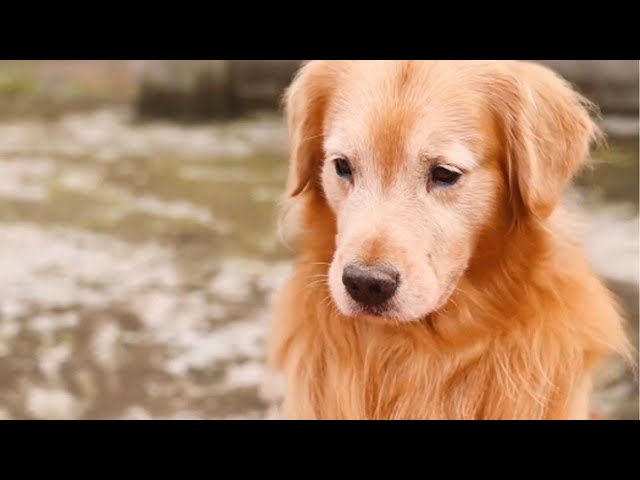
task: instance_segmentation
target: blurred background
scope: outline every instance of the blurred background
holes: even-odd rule
[[[33,419],[272,418],[273,412],[261,392],[263,343],[273,293],[281,286],[291,268],[291,254],[279,241],[276,231],[277,204],[287,172],[285,131],[278,107],[280,97],[300,61],[0,61],[0,358],[0,419]],[[595,168],[581,176],[569,197],[584,214],[586,249],[596,270],[623,301],[629,320],[629,335],[638,348],[638,69],[636,61],[543,61],[560,72],[602,108],[602,125],[609,137],[609,147],[595,152]],[[592,401],[595,411],[613,418],[638,419],[638,376],[614,358],[599,373]]]

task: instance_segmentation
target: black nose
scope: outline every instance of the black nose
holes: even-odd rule
[[[399,273],[391,267],[380,265],[363,267],[351,264],[345,267],[343,274],[342,281],[351,297],[356,301],[365,305],[372,306],[380,304],[384,302],[393,296],[397,288],[399,281]]]

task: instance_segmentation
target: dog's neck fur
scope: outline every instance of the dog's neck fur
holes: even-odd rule
[[[295,274],[280,297],[277,323],[268,357],[273,367],[284,369],[288,382],[283,414],[288,418],[349,419],[377,419],[586,418],[590,373],[598,361],[609,351],[628,352],[626,341],[614,301],[583,259],[579,246],[565,239],[549,222],[531,220],[506,230],[498,249],[476,248],[484,254],[473,259],[445,307],[421,321],[400,325],[364,318],[347,318],[334,307],[326,284],[310,288],[319,275],[325,275],[334,252],[335,225],[322,198],[311,191],[307,200],[315,205],[305,219],[306,238],[301,242]],[[496,244],[495,235],[486,245]]]

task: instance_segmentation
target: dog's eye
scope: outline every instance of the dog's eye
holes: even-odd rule
[[[459,179],[462,173],[440,166],[436,166],[431,169],[431,177],[433,182],[438,185],[445,186],[449,186],[455,184]]]
[[[337,175],[341,177],[351,181],[353,175],[352,170],[350,164],[348,160],[344,158],[336,158],[334,162]]]

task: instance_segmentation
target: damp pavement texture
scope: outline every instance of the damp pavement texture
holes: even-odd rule
[[[279,240],[276,229],[277,207],[287,170],[283,124],[277,116],[265,115],[217,124],[188,126],[165,123],[137,123],[126,110],[106,109],[47,119],[1,120],[0,129],[0,419],[274,419],[275,413],[261,393],[263,345],[272,298],[291,270],[291,256]],[[637,348],[638,333],[638,140],[612,141],[608,151],[596,154],[596,167],[582,178],[572,197],[585,213],[585,243],[594,266],[623,300],[630,319],[629,332]],[[592,405],[600,414],[615,418],[638,418],[638,387],[635,373],[613,358],[598,376]]]

